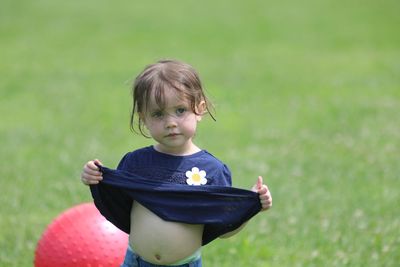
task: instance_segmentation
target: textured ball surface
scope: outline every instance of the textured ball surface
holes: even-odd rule
[[[37,245],[35,253],[34,267],[75,267],[115,267],[119,266],[123,261],[128,242],[128,235],[117,228],[103,217],[92,203],[85,203],[73,207],[65,211],[61,214],[47,227]]]

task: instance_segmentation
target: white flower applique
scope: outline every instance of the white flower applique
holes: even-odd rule
[[[199,170],[199,168],[195,167],[193,167],[191,171],[187,171],[186,173],[186,177],[188,178],[186,181],[188,185],[196,185],[194,186],[204,185],[207,183],[206,174],[207,173],[203,170]]]

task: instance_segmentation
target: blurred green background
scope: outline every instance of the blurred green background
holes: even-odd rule
[[[129,132],[130,86],[135,76],[144,66],[161,58],[176,58],[192,64],[199,72],[209,96],[216,106],[216,123],[209,119],[202,121],[196,139],[197,144],[213,153],[231,167],[235,186],[249,189],[261,173],[274,196],[274,208],[254,218],[241,233],[227,240],[218,240],[203,248],[203,266],[396,266],[400,261],[399,209],[400,199],[400,33],[400,2],[395,0],[373,1],[302,0],[298,1],[99,1],[19,1],[3,0],[0,4],[0,208],[0,266],[32,266],[36,244],[47,225],[64,210],[76,204],[92,200],[88,188],[82,185],[79,178],[82,166],[88,159],[99,158],[109,167],[115,167],[124,153],[152,143],[147,139]]]

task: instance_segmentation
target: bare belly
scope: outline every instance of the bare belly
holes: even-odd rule
[[[159,265],[172,264],[191,255],[200,248],[202,243],[203,225],[197,225],[171,222],[165,221],[134,200],[131,212],[131,231],[129,239],[130,245],[137,254],[146,261]]]

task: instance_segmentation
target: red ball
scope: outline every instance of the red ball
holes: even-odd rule
[[[92,203],[85,203],[73,207],[65,211],[56,218],[47,228],[38,242],[35,253],[34,267],[39,267],[106,267],[115,267],[120,266],[123,261],[128,242],[128,235],[117,228],[103,217]]]

